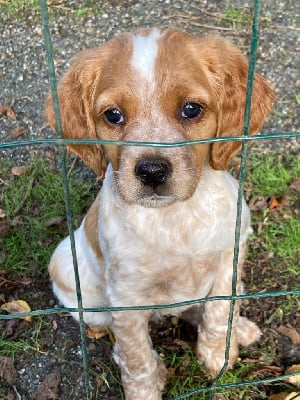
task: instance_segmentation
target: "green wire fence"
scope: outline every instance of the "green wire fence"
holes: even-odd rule
[[[223,138],[204,139],[193,141],[187,141],[172,143],[132,142],[101,140],[69,140],[63,139],[59,108],[54,63],[51,44],[51,38],[48,19],[46,0],[40,0],[41,13],[44,31],[44,37],[52,96],[54,106],[58,138],[29,141],[18,141],[0,144],[0,149],[28,146],[48,145],[52,144],[58,146],[62,174],[68,226],[73,257],[78,303],[78,308],[68,308],[64,307],[52,309],[47,309],[7,315],[0,315],[0,319],[9,319],[27,316],[33,316],[75,311],[79,313],[82,354],[82,359],[86,390],[86,399],[91,400],[85,327],[83,319],[83,312],[97,312],[137,310],[172,308],[203,303],[208,301],[225,300],[230,300],[230,307],[224,366],[216,378],[208,386],[190,391],[172,398],[172,400],[184,399],[197,394],[206,393],[208,399],[212,399],[215,392],[219,390],[230,390],[234,388],[256,385],[279,381],[300,374],[296,372],[280,376],[228,384],[219,384],[220,379],[224,372],[228,363],[234,304],[239,300],[294,295],[300,295],[300,289],[275,291],[237,295],[236,286],[242,206],[243,190],[245,178],[248,140],[287,139],[300,137],[300,132],[282,133],[249,136],[251,101],[256,60],[256,55],[259,37],[259,24],[261,8],[261,0],[254,0],[254,5],[251,45],[244,122],[244,131],[242,136]],[[241,160],[237,208],[232,285],[232,296],[217,296],[192,300],[179,303],[146,306],[142,305],[135,307],[117,307],[83,308],[74,237],[74,230],[68,182],[66,155],[66,145],[72,143],[105,144],[124,146],[178,147],[182,146],[197,145],[228,140],[242,142]],[[296,394],[292,399],[300,398],[300,394]]]

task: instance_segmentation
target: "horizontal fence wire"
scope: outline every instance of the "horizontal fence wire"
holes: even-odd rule
[[[234,306],[237,300],[256,299],[293,295],[300,295],[300,289],[273,291],[257,293],[237,294],[236,288],[242,206],[243,190],[246,172],[247,144],[252,141],[300,138],[300,132],[276,133],[249,136],[251,100],[256,59],[256,53],[259,35],[259,25],[261,0],[254,0],[254,4],[251,45],[244,124],[244,131],[242,136],[226,137],[167,143],[105,140],[95,139],[76,140],[63,138],[60,115],[54,64],[51,42],[46,0],[40,0],[41,13],[44,31],[44,37],[49,73],[49,77],[54,106],[58,138],[18,141],[13,141],[0,144],[0,149],[20,147],[53,145],[58,147],[66,207],[66,212],[72,251],[76,285],[78,304],[77,308],[62,307],[18,313],[14,313],[7,315],[0,314],[0,319],[7,319],[54,314],[65,312],[79,312],[80,333],[82,352],[82,359],[86,390],[86,399],[91,400],[85,327],[83,316],[83,312],[102,312],[159,309],[168,309],[204,303],[210,301],[230,301],[230,307],[224,366],[221,371],[211,384],[206,387],[195,389],[173,398],[173,400],[184,399],[197,394],[206,393],[208,399],[212,399],[216,391],[223,390],[230,390],[235,388],[285,380],[286,378],[298,375],[299,371],[281,376],[249,381],[243,381],[230,384],[222,384],[218,383],[226,368],[228,362]],[[66,158],[66,146],[70,144],[95,144],[121,146],[166,147],[178,147],[226,141],[242,141],[242,146],[237,208],[232,285],[232,294],[228,296],[216,296],[191,300],[179,303],[165,304],[142,305],[129,307],[117,307],[83,308],[74,237],[74,228],[68,182]]]
[[[31,146],[46,145],[66,146],[72,144],[80,145],[81,144],[95,144],[104,145],[127,146],[156,147],[168,148],[169,147],[175,147],[192,146],[220,142],[236,141],[247,142],[264,140],[287,139],[297,138],[300,137],[300,132],[294,131],[296,132],[259,134],[248,136],[235,136],[225,137],[205,138],[196,140],[192,140],[176,142],[158,142],[136,141],[125,141],[101,139],[74,139],[54,138],[18,141],[13,141],[4,143],[0,143],[0,149]]]

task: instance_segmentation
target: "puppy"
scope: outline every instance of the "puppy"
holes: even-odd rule
[[[103,186],[81,225],[75,232],[76,248],[84,307],[133,306],[174,303],[211,296],[232,295],[233,254],[238,194],[237,182],[226,172],[229,161],[242,146],[237,140],[176,147],[160,147],[70,144],[68,149],[75,153],[102,178],[106,169]],[[205,37],[200,39],[183,32],[171,29],[142,29],[132,33],[126,33],[109,41],[100,48],[81,52],[61,81],[58,90],[64,138],[76,139],[106,139],[124,141],[170,143],[210,138],[243,135],[243,126],[248,68],[246,59],[236,47],[220,37]],[[153,348],[148,332],[148,321],[152,316],[181,315],[198,327],[197,357],[211,376],[215,376],[223,367],[230,301],[207,301],[202,307],[183,307],[158,310],[84,313],[84,320],[91,328],[108,327],[113,330],[116,339],[114,358],[120,367],[126,400],[157,400],[161,398],[167,374],[163,363]],[[49,269],[55,294],[66,307],[77,307],[77,301],[70,241],[67,237],[56,249],[51,259]],[[274,99],[272,90],[263,77],[255,74],[251,113],[250,134],[258,133]],[[261,335],[258,327],[247,319],[239,316],[239,305],[235,304],[228,366],[232,367],[238,356],[238,346],[251,344]],[[244,201],[241,222],[240,246],[237,279],[237,293],[241,293],[241,273],[246,250],[246,241],[251,231],[249,210]],[[56,129],[52,100],[50,96],[46,103],[46,114],[51,126]],[[110,160],[106,168],[104,159]]]

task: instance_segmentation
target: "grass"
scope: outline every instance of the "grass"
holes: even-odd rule
[[[224,11],[223,16],[224,22],[228,21],[232,23],[233,26],[249,26],[251,22],[251,15],[249,10],[245,8],[241,8],[229,7]]]
[[[249,163],[248,181],[246,185],[246,190],[250,191],[250,197],[261,195],[266,201],[272,203],[272,199],[278,202],[279,208],[272,211],[271,207],[264,207],[262,209],[252,213],[254,232],[250,256],[254,259],[258,257],[262,250],[267,250],[269,254],[269,262],[272,267],[276,266],[277,270],[284,274],[290,274],[296,276],[299,274],[299,248],[300,228],[298,194],[290,186],[293,181],[300,178],[300,157],[287,154],[282,154],[275,156],[263,158],[255,156]]]
[[[22,16],[29,13],[31,14],[34,13],[39,12],[40,8],[40,4],[39,0],[6,0],[8,1],[4,1],[0,2],[0,21],[6,22],[8,20],[12,18],[16,18],[18,16]]]
[[[67,232],[67,230],[59,231],[64,224],[48,226],[52,218],[64,217],[65,213],[64,194],[60,175],[49,170],[43,162],[33,161],[29,175],[15,176],[9,173],[9,166],[1,166],[0,176],[4,178],[5,184],[0,187],[0,209],[4,210],[11,227],[11,234],[5,237],[0,252],[2,253],[0,266],[14,275],[32,276],[32,263],[36,264],[40,270],[45,272],[49,259],[49,255],[56,245]],[[75,226],[79,225],[84,207],[88,205],[88,199],[91,193],[92,183],[78,180],[70,179],[70,193]],[[26,197],[24,205],[19,213],[15,212],[22,203]],[[27,191],[32,187],[26,198]]]
[[[4,238],[0,252],[0,270],[7,270],[12,277],[35,277],[37,286],[41,281],[48,280],[47,267],[50,255],[57,244],[68,232],[65,222],[48,226],[46,222],[55,217],[64,216],[65,210],[63,190],[60,175],[42,161],[33,160],[30,164],[30,173],[25,176],[12,176],[10,163],[0,166],[0,206],[11,226],[10,232]],[[273,213],[268,207],[252,212],[254,232],[250,245],[249,259],[257,264],[261,263],[265,269],[256,267],[260,273],[254,273],[247,286],[252,285],[258,290],[274,289],[274,270],[283,283],[283,287],[295,287],[296,279],[299,275],[299,248],[300,226],[298,212],[297,194],[291,189],[290,184],[300,175],[299,158],[288,154],[274,155],[257,155],[254,150],[250,153],[248,172],[245,188],[248,200],[259,195],[269,199],[275,196],[279,201],[285,196],[289,200]],[[166,347],[159,349],[172,376],[167,387],[168,398],[178,396],[196,388],[207,386],[207,379],[191,348],[170,349]],[[272,366],[276,359],[275,343],[270,343],[266,346],[242,350],[242,359],[257,357],[257,362],[238,362],[234,370],[226,373],[220,380],[219,384],[227,384],[247,380],[256,379],[262,362]],[[49,328],[46,321],[41,318],[34,318],[34,323],[30,330],[13,342],[2,333],[0,354],[13,357],[24,352],[38,352],[42,335]],[[70,189],[75,225],[79,224],[94,195],[93,182],[81,180],[70,175]],[[216,399],[229,400],[238,400],[263,399],[267,397],[265,387],[242,387],[216,393]],[[300,306],[300,299],[295,296],[288,296],[279,305],[275,304],[264,324],[281,323],[288,314],[295,313]],[[111,371],[100,362],[93,367],[91,374],[101,384],[98,391],[101,399],[101,386],[118,385],[112,381]],[[200,400],[206,399],[205,394],[196,394],[188,398]],[[24,202],[19,212],[15,211]]]
[[[40,0],[0,0],[0,21],[5,22],[11,19],[18,19],[26,21],[28,17],[35,22],[40,22]],[[85,0],[77,1],[76,3],[65,0],[64,1],[55,3],[56,2],[50,2],[47,8],[49,17],[52,20],[64,13],[72,13],[76,18],[80,19],[84,18],[90,14],[98,11],[99,5],[93,0],[89,1]]]
[[[164,357],[164,360],[169,370],[174,371],[174,376],[171,377],[166,388],[166,393],[168,393],[168,398],[172,398],[197,389],[201,389],[201,393],[196,393],[187,398],[194,400],[207,400],[207,392],[202,392],[203,388],[207,387],[208,383],[207,377],[203,369],[199,364],[194,352],[189,348],[184,351],[185,352],[176,351]],[[228,371],[222,376],[218,382],[218,385],[225,385],[237,383],[243,381],[250,380],[253,378],[252,373],[255,365],[241,362],[237,362],[234,370]],[[263,394],[259,388],[255,386],[251,388],[247,387],[242,387],[229,390],[231,391],[219,389],[216,393],[223,400],[233,400],[242,399],[244,400],[261,399],[265,398]]]
[[[261,157],[255,154],[249,161],[249,169],[248,173],[249,177],[249,181],[248,186],[251,190],[251,194],[254,195],[259,194],[263,196],[282,196],[287,191],[288,187],[292,180],[300,177],[300,161],[299,156],[295,156],[287,154],[282,154],[280,155],[276,155],[265,157]]]

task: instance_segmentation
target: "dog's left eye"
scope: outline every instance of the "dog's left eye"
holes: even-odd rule
[[[124,123],[125,119],[122,113],[119,109],[115,108],[111,108],[113,109],[106,110],[104,113],[104,116],[107,122],[111,123],[112,124],[120,124]]]
[[[193,103],[187,103],[182,107],[181,112],[181,117],[185,119],[190,119],[195,118],[202,114],[202,113],[204,110],[203,106],[199,105],[201,104]]]

